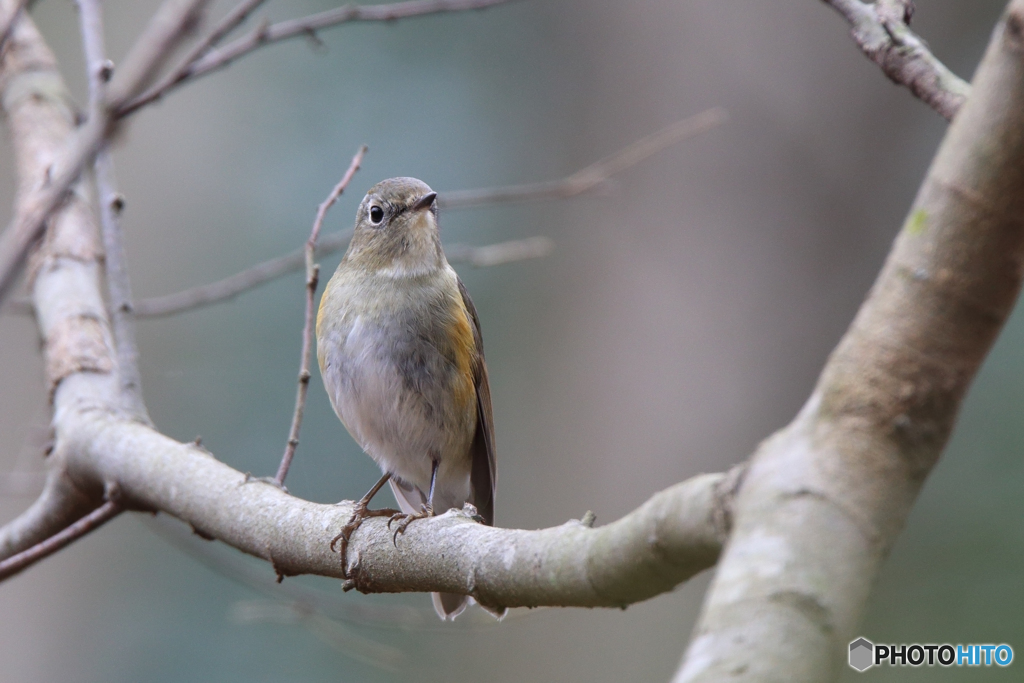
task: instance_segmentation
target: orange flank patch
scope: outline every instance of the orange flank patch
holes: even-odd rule
[[[460,297],[452,302],[452,318],[450,338],[452,342],[458,375],[460,380],[453,389],[455,402],[462,409],[468,409],[471,402],[475,400],[475,387],[473,369],[473,360],[476,354],[474,335],[467,311]]]

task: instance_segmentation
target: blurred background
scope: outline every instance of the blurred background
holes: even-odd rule
[[[564,201],[453,211],[441,215],[445,242],[480,245],[538,234],[554,239],[557,250],[548,258],[482,269],[458,266],[480,312],[492,382],[499,460],[498,525],[528,528],[556,525],[593,509],[600,523],[614,520],[673,482],[735,464],[796,413],[874,278],[947,125],[940,117],[884,77],[854,46],[843,18],[814,0],[650,0],[610,3],[529,0],[486,11],[327,29],[316,43],[299,40],[266,48],[135,115],[116,149],[133,286],[141,298],[215,280],[303,244],[317,207],[362,142],[371,148],[361,172],[326,221],[327,232],[349,228],[362,193],[382,177],[417,175],[439,191],[555,179],[568,174],[672,122],[719,104],[730,112],[726,125],[661,153],[617,177],[614,192]],[[669,680],[697,617],[707,575],[629,610],[522,610],[498,625],[477,610],[453,625],[437,622],[426,596],[343,596],[337,581],[305,576],[274,585],[271,568],[226,548],[189,539],[175,523],[127,515],[0,587],[0,681],[576,681]],[[954,436],[880,577],[860,634],[877,642],[1009,643],[1024,655],[1023,498],[1024,321],[1018,314],[1010,323],[971,391]],[[138,326],[145,396],[157,427],[181,441],[199,436],[216,457],[243,471],[270,476],[278,464],[291,416],[302,320],[303,280],[297,273],[227,303]],[[13,518],[31,502],[48,420],[36,332],[29,318],[0,317],[1,522]],[[318,377],[314,377],[302,440],[287,486],[299,496],[324,503],[361,496],[379,475],[334,417]],[[969,78],[1004,3],[995,1],[918,0],[914,26],[951,68]],[[75,95],[86,101],[76,14],[71,0],[39,0],[32,14],[57,54]],[[107,50],[117,60],[157,6],[154,0],[107,0]],[[1020,662],[1007,669],[872,669],[876,680],[1019,680]],[[257,15],[279,20],[326,9],[332,2],[271,2]],[[9,143],[0,142],[0,206],[14,197]],[[321,259],[327,275],[341,256]]]

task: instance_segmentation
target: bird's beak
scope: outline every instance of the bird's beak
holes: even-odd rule
[[[429,192],[418,200],[411,208],[412,212],[428,209],[432,206],[436,198],[437,194],[436,192]]]

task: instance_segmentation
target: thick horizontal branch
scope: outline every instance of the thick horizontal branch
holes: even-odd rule
[[[870,4],[857,0],[823,0],[850,22],[852,36],[865,55],[881,67],[883,71],[893,82],[908,87],[914,95],[926,103],[947,120],[952,120],[970,93],[970,85],[951,71],[931,53],[924,41],[909,29],[910,3],[900,0],[883,0]]]
[[[702,475],[662,491],[628,516],[604,527],[592,528],[580,521],[535,531],[501,529],[484,526],[458,510],[414,523],[395,545],[384,518],[367,520],[354,535],[347,554],[354,588],[367,592],[441,591],[468,594],[490,606],[624,606],[666,591],[714,564],[731,523],[731,499],[740,474],[739,468],[728,475]],[[92,481],[94,491],[104,482],[115,482],[126,506],[169,513],[192,525],[202,535],[219,539],[243,551],[271,562],[278,575],[315,574],[343,578],[341,560],[329,543],[351,516],[352,502],[324,505],[298,499],[271,485],[251,481],[195,445],[178,443],[141,424],[93,409],[81,411],[69,410],[62,415],[59,449],[69,457],[73,477]],[[62,387],[62,392],[100,394],[111,379],[77,374]]]
[[[165,79],[121,108],[118,113],[125,116],[158,99],[179,85],[225,67],[241,57],[266,45],[297,37],[314,37],[317,31],[349,22],[366,22],[395,21],[400,19],[431,14],[481,9],[513,1],[509,0],[418,0],[376,5],[361,5],[351,4],[313,15],[268,25],[262,24],[250,33],[216,50],[208,49],[239,23],[260,3],[251,0],[240,4],[212,34],[199,45],[203,48],[192,54]]]

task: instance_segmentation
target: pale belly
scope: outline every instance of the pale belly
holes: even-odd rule
[[[452,363],[427,341],[432,330],[419,327],[415,316],[394,320],[389,327],[357,315],[338,339],[324,340],[322,373],[335,411],[352,436],[380,467],[426,494],[429,489],[433,462],[439,463],[435,490],[435,508],[460,507],[470,496],[470,446],[476,425],[476,402],[457,401],[456,383],[462,380]]]

